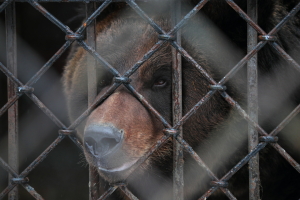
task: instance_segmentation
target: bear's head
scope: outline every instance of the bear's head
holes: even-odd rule
[[[141,157],[150,156],[138,169],[138,171],[146,171],[155,167],[163,166],[163,171],[172,172],[172,139],[170,139],[161,147],[151,155],[147,152],[165,135],[164,131],[166,127],[155,113],[159,113],[167,123],[172,124],[172,53],[174,49],[170,42],[159,40],[159,35],[152,26],[132,11],[126,9],[121,12],[113,14],[97,24],[97,52],[108,64],[97,62],[96,72],[97,80],[97,99],[102,99],[97,106],[79,127],[78,131],[83,141],[86,158],[90,165],[94,166],[103,177],[111,182],[123,181],[139,166]],[[183,68],[182,83],[183,114],[189,112],[210,90],[211,84],[198,68],[203,68],[211,76],[217,80],[222,78],[228,66],[232,65],[234,58],[221,48],[216,52],[214,45],[220,45],[221,40],[215,28],[204,17],[191,20],[182,31],[182,46],[185,50],[198,64],[197,66],[183,58],[182,64]],[[184,123],[184,138],[193,148],[203,144],[212,131],[216,130],[229,115],[231,107],[217,92]],[[88,103],[88,78],[87,71],[89,60],[89,53],[79,46],[74,52],[65,68],[64,79],[65,88],[71,121],[73,121],[87,109]],[[150,15],[157,24],[167,33],[171,28],[170,14]],[[157,42],[163,43],[154,54],[150,52]],[[115,89],[116,85],[120,82],[124,83]],[[149,56],[149,59],[145,59],[144,55]],[[141,66],[136,68],[142,62]],[[125,78],[129,74],[133,74]]]

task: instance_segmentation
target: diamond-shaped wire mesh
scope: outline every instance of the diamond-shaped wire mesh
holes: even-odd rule
[[[0,200],[19,183],[36,199],[43,199],[27,182],[26,178],[31,171],[67,136],[82,150],[82,146],[74,134],[76,127],[100,104],[116,90],[122,84],[155,116],[161,121],[165,128],[165,135],[141,158],[137,162],[136,168],[145,161],[158,149],[166,143],[171,136],[175,138],[179,144],[183,147],[208,174],[215,184],[199,199],[205,199],[220,188],[229,199],[236,199],[225,185],[232,176],[254,156],[269,143],[300,173],[300,166],[280,145],[274,142],[274,138],[295,115],[299,113],[300,109],[300,105],[269,134],[261,128],[259,124],[252,120],[249,116],[235,100],[224,90],[223,86],[261,49],[268,43],[279,52],[281,56],[294,66],[298,71],[300,67],[280,46],[275,40],[269,39],[274,35],[283,27],[285,23],[299,11],[300,7],[300,3],[275,27],[268,34],[263,30],[244,13],[233,1],[225,0],[241,17],[261,35],[261,40],[252,51],[248,52],[246,56],[237,64],[218,82],[213,79],[177,42],[172,39],[172,35],[176,34],[187,22],[191,18],[209,1],[207,0],[201,0],[171,31],[166,32],[158,25],[132,0],[126,0],[126,3],[141,16],[144,20],[148,22],[159,35],[159,40],[132,68],[122,75],[83,40],[83,33],[87,27],[112,1],[106,0],[91,16],[87,18],[79,29],[74,32],[52,15],[37,2],[32,0],[27,2],[29,3],[66,34],[66,42],[40,70],[25,84],[24,84],[0,62],[0,69],[18,88],[18,93],[10,99],[0,110],[0,116],[4,113],[24,94],[30,98],[60,129],[58,138],[35,160],[22,172],[18,174],[0,157],[2,167],[12,175],[14,179],[0,195]],[[219,92],[229,104],[239,112],[241,116],[249,122],[257,131],[261,136],[261,142],[223,177],[219,178],[210,170],[188,143],[184,140],[182,136],[178,135],[178,131],[191,116],[217,92]],[[63,124],[34,94],[32,86],[47,71],[75,40],[99,62],[109,70],[117,80],[103,95],[99,96],[77,120],[69,126]],[[156,52],[168,42],[189,62],[204,76],[211,85],[211,90],[188,112],[173,126],[157,111],[153,107],[131,84],[125,81],[134,73]],[[99,199],[104,199],[111,194],[118,188],[126,194],[131,199],[136,199],[133,193],[129,190],[125,184],[112,185]],[[0,11],[4,10],[9,1],[5,1],[0,7]]]

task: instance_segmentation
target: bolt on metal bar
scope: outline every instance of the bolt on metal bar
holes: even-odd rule
[[[258,76],[257,67],[257,54],[250,58],[247,64],[247,96],[248,114],[250,119],[257,123],[258,121],[258,93],[257,80]],[[259,153],[258,153],[250,159],[248,165],[249,163],[249,200],[256,200],[260,199],[260,183],[259,160]],[[248,151],[250,152],[259,144],[258,134],[255,128],[249,123],[248,126]],[[247,24],[247,51],[250,52],[257,44],[257,33],[255,29],[251,25]],[[249,18],[251,18],[254,23],[257,24],[257,0],[247,0],[247,11]]]
[[[261,142],[254,148],[252,152],[249,153],[225,175],[219,180],[221,181],[227,181],[242,167],[254,156],[268,144],[265,142]],[[198,199],[205,200],[219,188],[216,187],[212,187],[200,198]]]
[[[176,124],[182,117],[182,65],[181,54],[174,48],[172,48],[172,75],[173,73],[172,81],[172,85],[173,119],[173,124]],[[184,184],[183,169],[184,165],[183,154],[183,147],[177,142],[176,137],[178,135],[173,135],[173,200],[184,200]],[[175,26],[181,18],[181,1],[175,0],[171,1],[170,0],[172,13],[171,19],[172,17],[172,26]],[[176,34],[176,40],[179,45],[181,45],[181,33],[180,28]],[[183,129],[181,125],[178,134],[183,138]]]
[[[200,166],[204,169],[211,178],[212,179],[215,181],[219,182],[222,180],[219,180],[215,174],[210,170],[199,156],[185,140],[180,136],[176,137],[176,139],[193,158],[198,164]],[[219,188],[220,188],[225,195],[230,199],[236,199],[234,196],[227,188],[218,186],[214,186],[215,190]]]
[[[14,185],[14,190],[18,184],[21,184],[31,195],[37,199],[43,199],[41,195],[39,195],[29,184],[25,183],[28,182],[28,178],[18,178],[18,175],[16,171],[10,166],[0,157],[0,165],[7,171],[11,174],[13,178],[9,180],[9,184],[10,182],[13,187]],[[19,179],[18,182],[14,181],[14,179]],[[11,193],[14,191],[10,192]],[[10,199],[10,194],[9,197]],[[1,196],[0,198],[1,200]]]
[[[15,2],[12,2],[6,7],[5,12],[6,34],[7,60],[7,67],[11,72],[14,76],[17,76],[17,49],[16,26],[16,19]],[[8,122],[9,120],[8,127],[8,163],[17,174],[19,170],[19,161],[18,128],[18,102],[15,102],[8,110]],[[8,78],[7,85],[8,99],[15,96],[17,92],[17,88],[13,81]],[[14,200],[18,200],[18,187],[15,187],[9,194],[9,199]],[[10,180],[14,177],[9,173],[8,179]]]
[[[92,104],[95,99],[97,95],[97,82],[96,61],[89,53],[86,58],[87,60],[87,66],[88,94],[88,106],[92,105]],[[99,176],[96,169],[95,171],[92,166],[89,166],[89,195],[90,200],[96,199],[99,195]],[[86,42],[91,48],[96,49],[97,49],[96,44],[96,21],[94,18],[93,22],[92,20],[87,28],[86,26]],[[89,16],[95,12],[96,8],[96,2],[86,3],[86,17],[89,18]]]

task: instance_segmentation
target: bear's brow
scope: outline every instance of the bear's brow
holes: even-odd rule
[[[140,72],[139,72],[142,77],[146,75],[149,76],[149,75],[151,76],[158,70],[164,68],[164,69],[171,68],[172,62],[172,58],[171,51],[169,46],[166,46],[162,48],[160,52],[158,52],[154,55],[145,63],[143,65],[140,69]]]

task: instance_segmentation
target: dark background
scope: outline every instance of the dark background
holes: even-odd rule
[[[88,199],[88,167],[79,149],[69,138],[65,138],[49,155],[46,159],[33,170],[28,176],[30,185],[45,199],[82,199]],[[25,84],[53,55],[65,42],[65,35],[62,31],[28,3],[16,3],[17,23],[17,35],[18,77],[21,82]],[[58,127],[24,94],[19,100],[19,151],[20,173],[56,139],[58,135]],[[35,94],[66,126],[70,125],[67,115],[62,85],[61,76],[68,52],[65,52],[41,78],[33,85]],[[45,8],[63,23],[75,31],[84,17],[79,10],[86,4],[78,3],[41,3]],[[7,131],[7,112],[0,117],[0,156],[8,163],[7,153],[8,146]],[[6,65],[5,10],[0,15],[0,62]],[[0,107],[4,106],[7,101],[7,77],[0,71]],[[0,167],[0,190],[1,192],[8,186],[8,174],[4,169]],[[35,199],[21,186],[19,186],[20,200]]]

